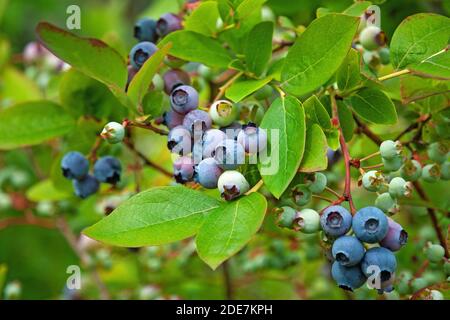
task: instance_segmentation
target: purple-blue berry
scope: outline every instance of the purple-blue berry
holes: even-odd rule
[[[181,114],[185,114],[192,110],[196,109],[198,106],[199,96],[198,98],[198,93],[193,87],[186,85],[176,87],[171,93],[170,96],[170,101],[172,109],[177,112]]]
[[[89,161],[80,153],[75,151],[71,151],[73,152],[66,153],[64,157],[62,158],[61,163],[62,175],[68,179],[80,179],[84,177],[88,174],[89,168]]]
[[[334,205],[329,207],[324,210],[321,216],[321,226],[326,235],[333,237],[337,237],[341,236],[345,234],[350,230],[352,223],[352,216],[348,210],[341,206]]]
[[[332,277],[335,281],[339,287],[345,290],[352,291],[362,286],[366,282],[366,278],[362,272],[359,266],[346,267],[341,265],[339,262],[335,261],[332,266],[331,274],[332,272]]]
[[[380,282],[389,281],[394,274],[397,266],[397,262],[394,254],[389,250],[383,247],[375,247],[367,250],[361,263],[361,269],[364,274],[368,277],[375,274],[376,277],[379,277]]]
[[[93,194],[94,194],[99,190],[99,186],[100,186],[99,182],[95,177],[91,175],[86,175],[83,179],[77,180],[73,180],[73,185],[75,192],[75,194],[79,197],[83,199],[88,197]]]
[[[237,143],[235,140],[227,139],[215,147],[214,153],[214,157],[221,167],[226,170],[232,170],[236,168],[241,164],[245,164],[245,153],[244,149],[241,144]]]
[[[206,158],[197,165],[195,169],[195,181],[202,185],[204,188],[211,189],[217,188],[218,180],[223,172],[222,168],[220,168],[217,162],[214,158]]]
[[[385,214],[379,208],[375,207],[366,207],[361,209],[357,212],[353,218],[352,225],[353,230],[355,234],[358,239],[364,242],[371,243],[376,243],[382,240],[386,235],[388,231],[388,220]]]
[[[212,121],[208,113],[202,110],[200,110],[196,109],[191,111],[186,114],[183,120],[183,126],[188,129],[192,132],[195,130],[200,130],[204,131],[210,129],[212,125]]]
[[[176,153],[182,155],[188,155],[191,151],[192,143],[192,139],[190,131],[183,126],[177,126],[169,131],[168,138],[167,147],[172,153]]]
[[[170,129],[172,129],[178,126],[181,126],[183,122],[184,116],[184,115],[178,113],[172,110],[168,111],[163,113],[163,121],[162,123],[168,127]]]
[[[220,144],[225,140],[226,140],[226,134],[222,131],[218,129],[209,129],[204,133],[203,138],[203,157],[206,158],[213,157],[216,147]]]
[[[248,125],[244,126],[242,130],[238,133],[237,141],[243,146],[245,151],[249,154],[256,154],[266,149],[267,145],[267,135],[266,130],[258,128],[255,124],[249,123]]]
[[[157,39],[156,28],[156,21],[152,19],[146,18],[144,18],[137,21],[134,27],[134,37],[141,42],[146,41],[155,43]]]
[[[342,236],[335,240],[332,247],[332,253],[335,260],[339,263],[344,266],[354,266],[358,264],[363,258],[365,252],[363,244],[355,237],[351,236]]]
[[[116,158],[111,156],[104,156],[96,161],[94,165],[93,174],[97,180],[104,183],[115,184],[120,181],[121,173],[122,169],[120,161]]]
[[[141,42],[134,46],[130,52],[130,62],[133,67],[137,70],[140,69],[147,59],[151,57],[158,49],[154,43],[145,41]]]
[[[180,69],[171,69],[173,70],[168,70],[163,76],[164,86],[164,90],[169,96],[173,90],[179,86],[184,85],[190,85],[191,81],[189,75],[184,71]]]
[[[177,15],[170,13],[166,13],[168,14],[165,14],[159,18],[156,24],[156,30],[157,34],[161,37],[163,37],[172,32],[178,30],[182,29],[181,20]]]
[[[192,179],[194,175],[194,166],[195,168],[194,162],[192,158],[187,156],[182,156],[175,160],[173,164],[174,176],[175,180],[179,183],[185,183],[192,180]]]
[[[397,251],[401,249],[407,242],[408,238],[408,233],[404,230],[402,226],[390,218],[388,218],[388,231],[385,237],[380,241],[380,245],[392,251]]]

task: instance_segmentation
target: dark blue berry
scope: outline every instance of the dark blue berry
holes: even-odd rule
[[[366,207],[361,209],[357,212],[353,218],[352,227],[355,234],[358,239],[364,242],[371,243],[376,243],[382,240],[386,235],[388,231],[388,222],[387,218],[383,212],[379,208],[373,207]]]
[[[86,175],[83,179],[79,180],[73,180],[73,185],[75,192],[75,194],[79,197],[83,199],[88,197],[93,194],[94,194],[98,191],[99,187],[99,181],[94,177],[90,175]]]
[[[195,169],[195,181],[201,184],[204,188],[211,189],[217,188],[218,180],[223,171],[219,166],[216,160],[212,158],[208,158],[201,161]]]
[[[156,28],[157,21],[148,18],[144,18],[137,21],[134,27],[134,37],[137,39],[141,42],[146,41],[155,43],[157,39]]]
[[[164,112],[163,117],[163,121],[162,123],[168,127],[170,129],[172,129],[183,124],[184,115],[178,113],[172,110],[170,111]]]
[[[352,215],[343,206],[331,206],[325,209],[322,214],[321,219],[321,224],[322,228],[327,235],[333,237],[337,237],[341,236],[345,234],[350,230],[352,223]]]
[[[121,171],[122,170],[120,162],[117,158],[110,156],[105,156],[96,161],[94,165],[94,169],[93,173],[96,179],[102,182],[111,184],[115,184],[120,181]]]
[[[179,158],[174,162],[173,166],[174,172],[174,176],[175,180],[179,183],[185,183],[192,180],[192,179],[194,175],[194,162],[192,158],[187,156],[184,156]]]
[[[397,251],[403,246],[407,243],[408,234],[402,227],[402,226],[390,218],[388,218],[388,231],[385,237],[380,241],[380,245],[393,251]]]
[[[163,75],[164,85],[164,90],[169,96],[173,90],[177,87],[183,85],[190,85],[191,81],[189,76],[185,71],[178,69],[173,69],[168,71]]]
[[[147,59],[151,57],[158,49],[154,44],[150,42],[145,41],[139,43],[133,47],[131,51],[129,56],[131,65],[136,69],[140,69]]]
[[[202,110],[200,110],[196,109],[191,111],[186,114],[183,120],[183,126],[193,132],[195,130],[200,130],[204,131],[210,129],[212,125],[212,121],[208,113]]]
[[[345,290],[352,291],[362,286],[366,282],[366,278],[362,272],[359,265],[350,267],[346,267],[341,265],[338,261],[335,261],[332,266],[332,276],[334,280],[335,280],[339,287]]]
[[[350,236],[342,236],[337,239],[333,244],[332,249],[332,253],[335,260],[344,266],[353,266],[359,263],[362,259],[364,255],[365,250],[363,245],[356,237]]]
[[[170,99],[171,106],[173,110],[181,114],[185,114],[192,110],[196,109],[198,106],[199,97],[198,99],[198,92],[192,87],[187,85],[183,85],[177,87],[171,92]]]
[[[364,274],[368,277],[372,275],[373,276],[379,277],[380,282],[384,282],[390,280],[392,276],[393,276],[397,266],[397,262],[394,254],[389,250],[385,248],[381,247],[375,247],[368,250],[367,251],[361,263],[361,269]]]
[[[89,168],[89,162],[81,153],[74,151],[68,153],[62,158],[61,163],[62,175],[68,179],[80,179],[84,177],[88,174]]]
[[[167,13],[160,17],[160,18],[157,22],[156,27],[156,31],[159,36],[162,37],[174,31],[181,29],[182,27],[180,18],[174,14],[170,13]]]

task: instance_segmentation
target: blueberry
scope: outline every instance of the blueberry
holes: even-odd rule
[[[362,184],[365,189],[369,191],[375,192],[380,190],[383,186],[385,182],[384,176],[383,175],[380,171],[373,170],[366,172],[362,177]]]
[[[331,271],[333,279],[334,279],[339,287],[345,290],[352,291],[362,286],[366,282],[366,278],[362,272],[359,266],[346,267],[341,265],[339,262],[335,261],[332,266],[332,270]]]
[[[240,172],[231,170],[233,171],[227,171],[223,172],[218,181],[218,188],[222,196],[225,200],[229,201],[238,197],[248,191],[250,188],[249,184],[245,178]]]
[[[137,21],[134,27],[134,37],[141,42],[146,41],[155,43],[157,39],[156,28],[156,21],[152,19],[146,18],[144,18]]]
[[[382,158],[387,159],[393,159],[401,154],[402,148],[402,144],[398,141],[386,140],[381,143],[379,150]]]
[[[196,129],[204,131],[210,129],[212,124],[212,121],[208,113],[202,110],[193,110],[187,113],[184,118],[183,122],[183,126],[188,129],[192,132]]]
[[[375,267],[379,271],[374,275],[379,278],[380,282],[388,281],[393,277],[397,266],[397,262],[394,254],[389,250],[383,247],[374,247],[367,250],[361,263],[361,269],[364,274],[368,277],[372,275]]]
[[[249,154],[256,154],[266,149],[267,145],[267,134],[265,129],[258,128],[255,124],[249,123],[248,125],[244,126],[238,135],[237,140],[244,148],[245,151]]]
[[[101,137],[105,139],[108,143],[114,144],[118,143],[122,141],[125,135],[125,129],[122,124],[115,122],[110,122],[105,125],[105,126],[101,133]]]
[[[386,47],[379,50],[379,52],[380,60],[383,65],[388,65],[390,62],[390,52],[389,48]]]
[[[410,196],[412,191],[412,187],[413,187],[411,182],[406,182],[403,178],[399,177],[395,177],[390,181],[389,186],[389,192],[391,196],[395,198],[402,197],[408,197]]]
[[[215,148],[214,153],[214,157],[221,167],[226,170],[232,170],[236,168],[241,164],[245,164],[245,153],[244,149],[241,144],[238,143],[234,140],[226,139]]]
[[[444,180],[450,180],[450,161],[445,161],[441,166],[441,178]]]
[[[187,156],[182,156],[175,160],[173,164],[174,176],[175,180],[179,183],[185,183],[192,180],[192,179],[194,175],[194,162],[192,158]]]
[[[314,194],[318,194],[322,193],[325,189],[327,185],[327,178],[323,173],[319,172],[315,172],[308,177],[308,181],[310,181],[310,183],[308,186],[309,190]]]
[[[364,242],[370,243],[374,243],[378,242],[383,239],[386,235],[388,230],[388,220],[384,213],[379,209],[375,207],[366,207],[361,209],[357,212],[353,218],[352,225],[353,230],[355,234],[358,239]]]
[[[380,286],[379,288],[376,288],[378,292],[378,294],[389,293],[393,291],[394,289],[395,278],[395,273],[392,273],[390,278],[384,281],[381,281]]]
[[[427,151],[428,156],[431,160],[436,162],[438,163],[442,163],[446,161],[447,160],[447,156],[449,152],[449,146],[444,143],[436,142],[429,145]]]
[[[400,173],[403,178],[409,181],[416,181],[421,177],[422,173],[422,167],[420,163],[418,161],[411,159],[412,160],[407,160],[401,168]]]
[[[294,228],[296,231],[300,231],[307,234],[314,233],[318,232],[320,229],[320,216],[317,211],[310,209],[302,209],[302,210],[298,212],[295,216],[294,223]]]
[[[174,14],[170,13],[167,13],[160,17],[156,25],[156,31],[159,36],[162,37],[174,31],[181,29],[182,27],[180,18]]]
[[[342,236],[335,240],[332,247],[332,253],[335,260],[340,264],[344,266],[354,266],[358,264],[363,259],[365,251],[363,245],[356,237],[350,236]]]
[[[224,132],[226,135],[228,139],[236,140],[237,142],[237,138],[239,134],[243,128],[243,125],[237,122],[233,122],[231,125],[224,127],[223,126],[220,130]]]
[[[378,27],[374,25],[370,25],[368,26],[362,30],[359,36],[359,40],[361,44],[365,49],[370,51],[375,50],[382,46],[386,45],[386,37],[384,32]]]
[[[139,71],[135,69],[132,65],[129,65],[127,66],[128,74],[126,88],[125,88],[127,91],[130,84],[137,73]]]
[[[350,230],[352,223],[352,215],[348,211],[348,210],[341,206],[334,205],[329,207],[324,210],[321,216],[320,222],[322,228],[327,235],[333,237],[337,237],[341,236],[345,234]]]
[[[408,238],[408,234],[402,227],[402,226],[390,218],[388,218],[388,231],[386,235],[380,242],[380,246],[387,248],[392,251],[397,251],[403,246],[407,243]]]
[[[198,106],[198,93],[193,87],[186,85],[176,87],[171,93],[170,96],[170,101],[172,109],[177,112],[181,114],[185,114],[192,110],[196,109]]]
[[[186,155],[190,153],[192,144],[192,139],[190,131],[183,126],[177,126],[169,131],[167,144],[168,148],[172,153],[176,153],[182,155]]]
[[[158,49],[153,43],[149,42],[141,42],[134,46],[130,52],[130,62],[132,66],[136,69],[140,69],[147,59],[151,57]]]
[[[63,176],[69,179],[80,179],[87,175],[89,170],[89,162],[81,153],[74,151],[65,154],[61,161],[61,167]]]
[[[203,157],[206,158],[213,157],[216,147],[220,144],[225,140],[226,140],[226,134],[222,131],[218,129],[209,129],[204,133],[203,138]]]
[[[300,184],[291,189],[291,194],[292,198],[295,204],[299,205],[297,206],[302,206],[306,204],[311,200],[312,194],[308,187],[309,186],[307,186],[303,184]]]
[[[195,169],[195,181],[202,185],[204,188],[211,189],[217,188],[218,180],[221,175],[223,171],[219,166],[217,162],[214,158],[206,158],[197,165]]]
[[[95,194],[98,190],[100,185],[98,180],[94,177],[90,175],[86,175],[83,179],[79,180],[73,180],[73,185],[75,192],[75,194],[79,197],[83,199],[88,197],[93,194]]]
[[[289,228],[289,229],[293,228],[294,219],[296,218],[297,212],[296,210],[291,207],[287,206],[280,207],[282,208],[277,209],[278,214],[277,223],[278,226],[284,228]]]
[[[384,164],[384,169],[389,172],[397,171],[398,170],[402,167],[403,163],[403,159],[401,156],[397,156],[391,159],[382,158],[383,166]]]
[[[397,206],[396,200],[387,192],[381,194],[376,198],[375,202],[375,206],[380,209],[384,212],[389,213],[395,213]]]
[[[111,156],[104,156],[97,160],[94,166],[93,174],[98,181],[111,184],[115,184],[120,181],[120,178],[122,169],[120,161],[116,158]]]
[[[424,166],[422,170],[422,177],[424,181],[431,183],[433,183],[439,180],[441,175],[441,173],[440,166],[436,164],[429,164],[425,166]]]
[[[178,126],[181,126],[183,122],[184,116],[184,115],[178,113],[172,110],[168,111],[163,113],[163,121],[162,123],[168,127],[170,129],[172,129]]]
[[[445,250],[441,245],[437,244],[430,244],[426,249],[426,253],[428,260],[429,260],[434,263],[441,262],[445,255]]]
[[[189,76],[185,71],[178,69],[171,69],[173,70],[169,70],[163,75],[164,85],[164,90],[169,96],[173,90],[177,87],[183,85],[190,85],[191,81]]]
[[[429,296],[431,300],[445,300],[444,296],[440,291],[436,290],[430,290],[430,292]]]
[[[229,125],[235,121],[238,115],[238,107],[234,104],[229,101],[225,100],[218,100],[213,103],[209,109],[209,113],[214,123],[221,127],[224,127]]]

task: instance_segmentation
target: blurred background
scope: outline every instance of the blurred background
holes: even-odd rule
[[[101,245],[79,236],[81,230],[102,218],[104,213],[121,201],[121,195],[103,197],[95,196],[81,202],[70,195],[67,183],[59,178],[59,162],[54,151],[56,140],[47,144],[8,151],[0,151],[0,299],[96,299],[101,298],[124,299],[221,299],[225,298],[250,299],[397,299],[407,294],[409,289],[398,283],[398,290],[388,295],[379,296],[376,292],[364,288],[354,293],[347,293],[339,289],[329,277],[329,264],[321,249],[318,236],[294,233],[276,228],[274,214],[268,214],[262,230],[246,248],[228,262],[227,267],[212,271],[197,257],[192,239],[170,245],[137,249],[115,248]],[[48,21],[64,28],[67,16],[65,8],[75,3],[81,7],[81,29],[78,34],[102,39],[126,57],[129,50],[136,42],[133,36],[133,24],[140,16],[158,18],[162,13],[179,11],[181,0],[136,0],[132,1],[96,0],[83,1],[65,0],[0,0],[0,109],[25,101],[44,98],[57,99],[61,86],[77,86],[76,80],[64,78],[64,72],[44,72],[24,65],[22,53],[28,43],[36,40],[34,29],[39,21]],[[400,279],[410,279],[419,269],[423,260],[422,250],[428,240],[436,243],[436,236],[424,208],[413,200],[402,207],[399,220],[409,233],[410,243],[398,253]],[[450,1],[399,0],[373,1],[381,7],[382,28],[390,39],[397,25],[407,16],[419,12],[434,12],[448,16],[450,12]],[[296,25],[307,24],[315,18],[316,10],[323,7],[340,12],[351,4],[352,0],[268,0],[266,4],[275,14],[289,17]],[[60,97],[66,106],[75,107],[83,98],[85,113],[97,116],[90,108],[101,104],[110,107],[117,103],[111,95],[94,84],[74,88],[71,93]],[[77,123],[84,128],[83,133],[69,135],[66,149],[74,148],[88,152],[103,124],[86,117]],[[163,138],[142,133],[139,144],[152,147],[149,157],[170,167],[169,155],[165,148]],[[433,204],[443,210],[449,210],[448,186],[443,183],[429,185],[424,183]],[[65,285],[69,275],[66,271],[68,265],[80,265],[82,270],[82,291],[68,290]],[[150,168],[142,170],[142,188],[158,185],[167,185],[171,181]],[[424,285],[445,281],[446,277],[442,268],[431,266],[421,276]],[[351,151],[354,156],[366,155],[376,151],[376,146],[362,138],[352,142]],[[342,164],[331,167],[327,173],[330,183],[337,188],[341,187],[343,168]],[[357,207],[374,203],[375,196],[358,188],[354,196]],[[121,154],[121,148],[107,146],[99,153]],[[382,136],[389,137],[388,127],[373,129]],[[120,154],[125,159],[128,169],[133,165],[132,155]],[[132,170],[125,177],[124,185],[133,181]],[[440,225],[449,225],[449,217],[443,217]],[[47,177],[58,180],[56,188]],[[67,219],[58,219],[62,212]],[[317,202],[319,208],[324,203]]]

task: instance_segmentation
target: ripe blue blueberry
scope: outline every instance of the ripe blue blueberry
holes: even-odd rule
[[[399,170],[402,167],[403,163],[403,159],[401,156],[397,156],[391,159],[382,158],[382,160],[384,167],[385,171],[391,172]]]
[[[226,140],[226,134],[222,131],[218,129],[209,129],[204,133],[203,138],[203,157],[206,158],[213,157],[216,147],[220,144],[225,140]]]
[[[422,179],[427,182],[432,183],[433,183],[439,180],[441,175],[441,173],[440,166],[437,164],[429,164],[425,166],[424,166],[422,170]]]
[[[178,113],[172,110],[168,111],[163,113],[163,119],[162,123],[168,127],[170,129],[172,129],[178,126],[181,126],[183,122],[184,116],[184,115]]]
[[[341,265],[339,262],[335,261],[332,266],[331,274],[332,272],[332,277],[336,282],[339,287],[345,290],[352,291],[362,286],[366,282],[366,278],[362,272],[359,266],[346,267]]]
[[[168,138],[167,147],[172,153],[176,153],[182,155],[186,155],[190,153],[192,144],[192,139],[190,131],[183,126],[177,126],[169,131]]]
[[[307,185],[301,184],[300,184],[291,189],[291,194],[292,198],[295,204],[299,205],[297,206],[302,206],[306,204],[311,200],[312,194]]]
[[[397,262],[394,254],[389,250],[383,247],[375,247],[367,250],[361,263],[361,269],[366,277],[373,276],[375,271],[375,277],[379,277],[380,282],[389,281],[394,274],[397,266]]]
[[[427,151],[428,156],[431,160],[436,162],[438,163],[442,163],[446,161],[447,160],[447,156],[449,152],[449,148],[447,144],[438,142],[436,142],[429,145]]]
[[[101,133],[101,137],[105,139],[108,143],[114,144],[118,143],[122,141],[125,135],[125,129],[122,124],[115,122],[110,122],[105,125],[105,126]]]
[[[357,265],[361,261],[363,257],[365,252],[363,244],[355,237],[351,236],[342,236],[335,240],[332,247],[332,253],[335,260],[339,263],[344,266],[353,266]]]
[[[212,125],[212,121],[208,113],[202,110],[200,110],[196,109],[191,111],[186,114],[183,120],[183,126],[193,132],[195,128],[195,130],[200,130],[204,131],[210,129]]]
[[[80,153],[75,151],[71,151],[73,152],[66,153],[64,157],[62,158],[61,163],[62,175],[68,179],[80,179],[87,175],[89,170],[89,161]]]
[[[236,168],[241,164],[245,164],[245,153],[244,149],[241,144],[237,143],[235,140],[227,139],[215,147],[214,153],[214,157],[221,167],[226,170],[232,170]]]
[[[353,230],[355,234],[358,239],[364,242],[370,243],[374,243],[378,242],[383,239],[386,235],[388,230],[388,222],[387,218],[383,212],[379,208],[375,207],[366,207],[361,209],[357,212],[353,218],[352,225]]]
[[[238,133],[237,141],[243,146],[245,151],[249,154],[256,154],[266,149],[267,145],[267,135],[266,130],[259,128],[253,123],[249,123],[248,125],[244,126],[242,130]]]
[[[400,173],[403,178],[409,181],[416,181],[421,177],[422,173],[422,167],[420,163],[418,161],[411,159],[412,160],[407,160],[401,168]]]
[[[396,199],[395,199],[387,192],[381,194],[376,198],[375,202],[375,206],[380,209],[384,212],[389,213],[395,213],[397,206]]]
[[[228,201],[232,200],[247,192],[250,188],[249,184],[245,178],[241,173],[237,171],[232,170],[223,172],[218,181],[218,188],[223,198]]]
[[[75,192],[75,194],[79,197],[83,199],[88,197],[93,194],[95,194],[98,190],[100,185],[98,180],[94,177],[92,175],[88,175],[83,178],[79,180],[73,180],[73,185]]]
[[[111,184],[115,184],[120,181],[121,172],[122,170],[120,161],[116,158],[111,156],[104,156],[97,160],[94,166],[93,174],[98,181]]]
[[[408,237],[408,233],[404,230],[402,226],[390,218],[388,218],[388,231],[386,235],[380,242],[380,246],[387,248],[392,251],[397,251],[403,246],[407,243]]]
[[[218,100],[213,103],[209,109],[209,113],[214,123],[221,127],[224,127],[229,125],[235,121],[238,115],[238,107],[234,104],[229,101],[225,100]]]
[[[171,93],[170,96],[170,101],[172,109],[177,112],[181,114],[185,114],[192,110],[196,109],[198,106],[198,93],[193,87],[186,85],[176,87]]]
[[[137,70],[140,69],[147,59],[151,57],[158,49],[154,43],[148,42],[144,41],[146,42],[141,42],[134,46],[130,52],[130,62],[133,67]]]
[[[386,140],[381,143],[379,150],[382,158],[387,159],[392,159],[400,155],[402,150],[402,146],[400,142],[398,141]]]
[[[156,28],[156,21],[152,19],[146,18],[144,18],[137,21],[134,27],[134,37],[140,41],[141,42],[146,41],[155,43],[157,39]]]
[[[182,27],[180,18],[174,14],[170,13],[169,13],[162,15],[158,20],[156,24],[156,31],[159,36],[162,37],[174,31],[181,29]]]
[[[180,69],[172,69],[163,74],[164,88],[164,90],[169,96],[173,90],[177,87],[183,85],[190,85],[190,78],[188,74],[184,71]]]
[[[372,170],[367,172],[362,176],[362,184],[366,190],[374,192],[379,191],[384,184],[385,183],[385,179],[383,175],[380,171]]]
[[[224,132],[226,135],[228,139],[237,140],[237,138],[240,132],[243,128],[243,125],[237,122],[234,122],[228,126],[224,127],[223,126],[220,130]]]
[[[412,186],[411,182],[406,182],[403,178],[399,177],[395,177],[390,181],[389,186],[389,192],[391,196],[395,198],[402,197],[407,197],[411,195],[412,190]]]
[[[173,162],[174,176],[175,180],[179,183],[185,183],[192,180],[192,179],[194,175],[194,162],[192,158],[187,156],[182,156],[175,160],[174,164]]]
[[[311,192],[315,194],[319,194],[323,192],[325,189],[327,185],[327,178],[324,173],[319,172],[315,172],[309,176],[308,177],[309,184],[308,187]]]
[[[223,171],[219,166],[217,162],[214,158],[206,158],[197,165],[195,169],[195,181],[202,185],[204,188],[211,189],[217,188],[218,179],[222,175]]]
[[[329,207],[324,210],[321,216],[320,220],[323,231],[329,236],[333,237],[337,237],[341,236],[345,234],[350,230],[352,223],[352,215],[348,211],[348,210],[341,206],[334,205]]]
[[[294,223],[294,228],[296,231],[300,231],[307,234],[318,232],[320,229],[320,216],[318,212],[314,210],[310,209],[302,209],[302,210],[298,212],[295,216]]]
[[[280,207],[282,208],[277,209],[278,213],[277,224],[280,227],[285,228],[289,228],[289,229],[293,228],[294,221],[295,217],[296,219],[297,211],[291,207],[287,206]]]
[[[368,26],[362,30],[359,36],[359,40],[361,44],[365,49],[370,51],[375,50],[382,46],[386,45],[386,37],[384,32],[378,27],[374,25],[370,25]]]

